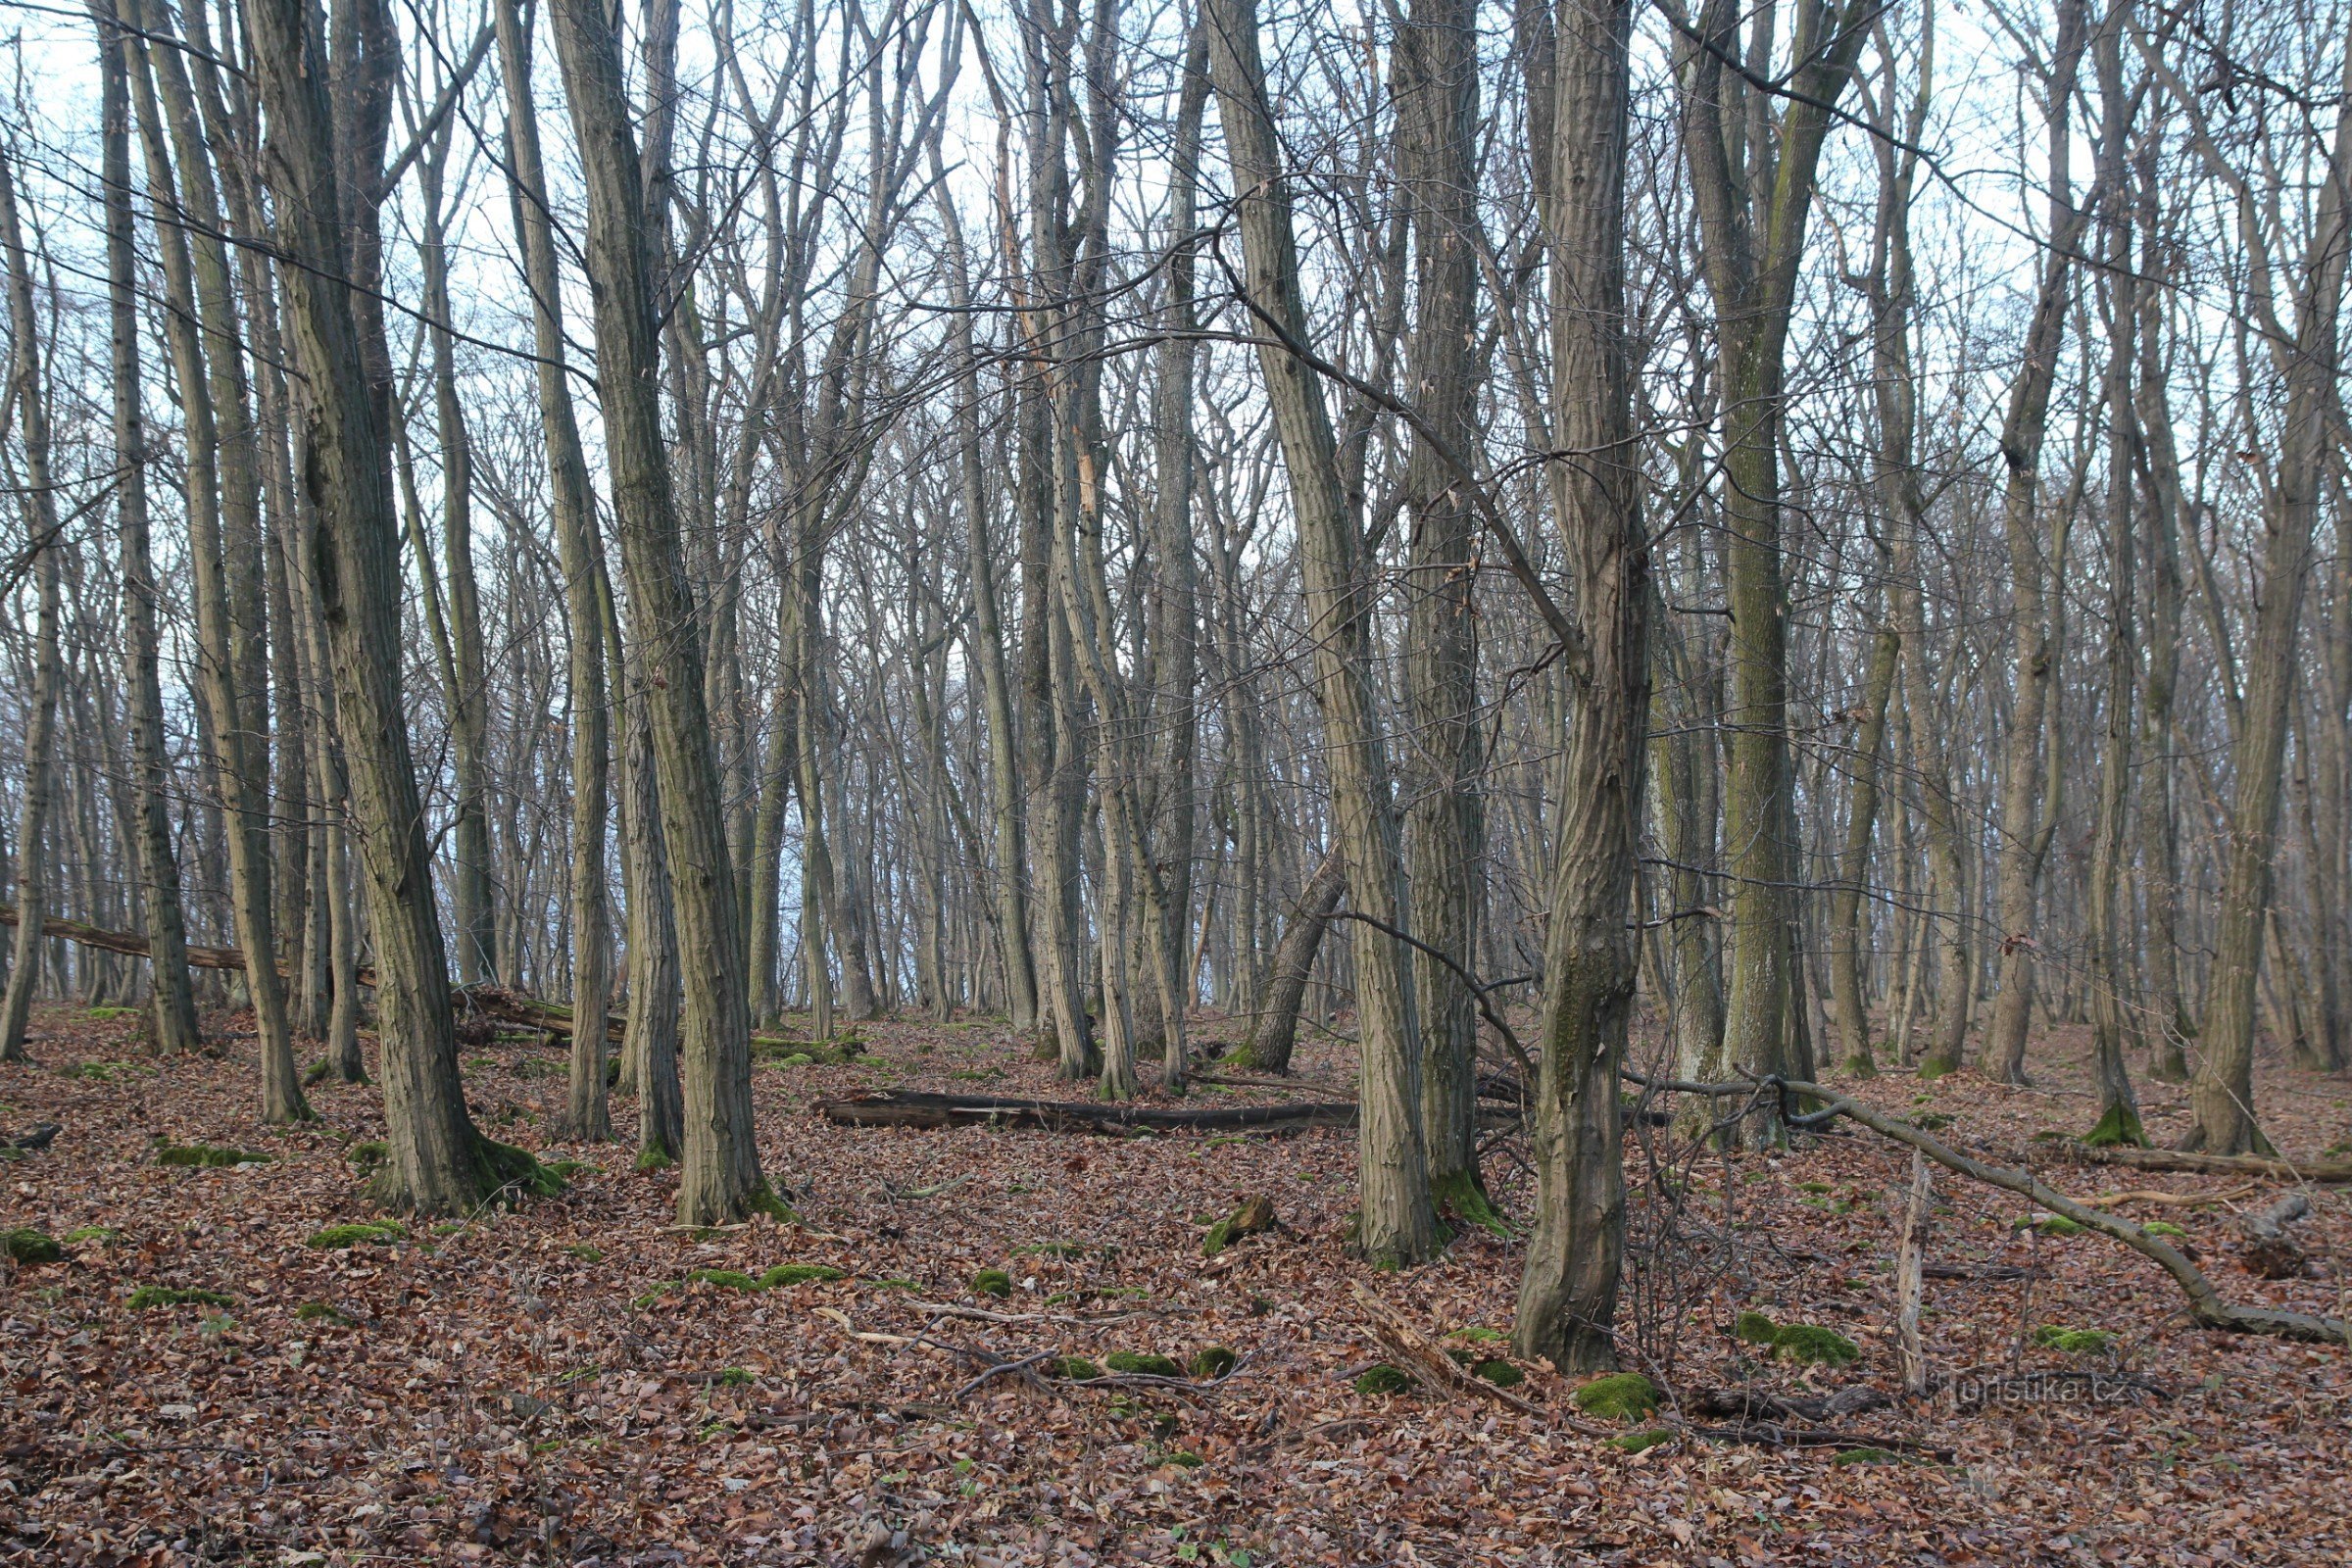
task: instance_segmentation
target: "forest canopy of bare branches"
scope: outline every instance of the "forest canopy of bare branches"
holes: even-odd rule
[[[1678,1204],[1695,1162],[1783,1161],[1846,1134],[1913,1163],[1886,1377],[1916,1400],[1940,1383],[1919,1326],[1929,1182],[1981,1182],[2110,1237],[2185,1325],[2324,1345],[2346,1336],[2324,1244],[2248,1229],[2250,1282],[2049,1174],[2052,1149],[2212,1181],[2326,1179],[2352,1061],[2352,473],[2340,316],[2352,244],[2352,54],[2340,1],[2080,0],[1298,4],[1285,0],[97,0],[10,8],[0,160],[8,381],[0,405],[0,884],[7,888],[0,1134],[46,1051],[121,1010],[139,1054],[254,1137],[366,1140],[338,1202],[399,1228],[562,1204],[585,1158],[642,1224],[840,1237],[817,1199],[960,1126],[1285,1131],[1343,1158],[1327,1268],[1470,1270],[1523,1365],[1572,1379],[1624,1368],[1695,1421],[1658,1326],[1741,1271]],[[1466,1374],[1370,1298],[1368,1331],[1404,1385],[1536,1408]],[[825,1072],[828,1164],[769,1120],[779,1061]],[[1975,1111],[2038,1104],[2040,1145],[1912,1111],[1952,1079]],[[955,1399],[1028,1397],[1045,1362],[987,1350]],[[865,1505],[840,1553],[868,1565],[928,1546]],[[519,1112],[483,1048],[560,1052]],[[64,1140],[151,1129],[92,1088]],[[969,1071],[920,1059],[969,1024],[997,1053]],[[836,1093],[916,1089],[968,1102],[852,1102]],[[1298,1237],[1243,1203],[1232,1232]]]

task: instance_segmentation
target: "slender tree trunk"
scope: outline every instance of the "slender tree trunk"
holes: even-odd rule
[[[1256,0],[1211,0],[1204,12],[1236,194],[1248,297],[1265,329],[1288,341],[1260,346],[1258,359],[1284,458],[1298,533],[1341,852],[1355,908],[1383,925],[1399,929],[1405,906],[1400,850],[1371,670],[1369,593],[1358,526],[1340,488],[1336,441],[1316,374],[1296,352],[1309,339],[1291,207],[1260,60]],[[1409,1264],[1429,1257],[1439,1247],[1421,1126],[1421,1054],[1410,966],[1403,945],[1377,925],[1354,921],[1354,960],[1360,1054],[1357,1250],[1380,1265]]]
[[[1303,995],[1328,925],[1346,889],[1346,864],[1336,850],[1322,860],[1305,884],[1274,954],[1271,981],[1261,1007],[1253,1017],[1250,1036],[1235,1058],[1237,1064],[1280,1076],[1289,1074]]]
[[[645,653],[665,848],[668,852],[684,986],[682,1068],[685,1131],[678,1213],[682,1224],[724,1224],[774,1200],[761,1176],[752,1120],[749,1012],[737,902],[728,856],[694,608],[686,588],[659,402],[659,357],[647,244],[646,208],[616,41],[606,14],[589,0],[558,0],[551,10],[588,193],[588,264],[596,288],[596,331],[608,451],[632,613]]]
[[[610,698],[599,587],[602,570],[596,508],[567,376],[558,268],[533,97],[531,33],[514,0],[495,0],[495,24],[507,100],[506,113],[514,212],[532,307],[539,409],[550,472],[552,510],[564,582],[571,734],[570,916],[573,1028],[565,1120],[571,1136],[594,1141],[612,1136],[607,1094],[607,1028],[612,974],[607,838],[611,791]]]
[[[1870,872],[1872,840],[1881,795],[1880,777],[1886,753],[1886,711],[1899,659],[1900,636],[1891,618],[1882,618],[1871,644],[1871,656],[1865,672],[1846,825],[1840,849],[1838,879],[1831,903],[1830,948],[1833,1002],[1848,1073],[1860,1077],[1875,1076],[1877,1070],[1863,980],[1865,943],[1864,895]]]
[[[2297,277],[2294,339],[2282,352],[2285,392],[2273,476],[2265,497],[2267,533],[2262,595],[2246,662],[2247,682],[2230,763],[2236,791],[2230,814],[2227,861],[2217,912],[2213,971],[2201,1058],[2189,1091],[2194,1118],[2183,1147],[2223,1154],[2258,1150],[2266,1143],[2255,1121],[2252,1085],[2255,995],[2270,899],[2302,602],[2311,570],[2316,519],[2340,365],[2338,322],[2352,234],[2347,214],[2352,182],[2352,114],[2339,114],[2327,169],[2317,182],[2311,237]],[[2352,96],[2352,55],[2346,55],[2344,89]]]
[[[167,284],[177,308],[166,317],[188,418],[187,507],[192,586],[196,610],[198,692],[209,717],[227,840],[232,913],[262,1058],[264,1118],[274,1123],[310,1119],[292,1046],[273,920],[268,793],[268,717],[261,576],[261,477],[218,187],[180,53],[167,42],[148,51],[154,85],[143,72],[133,80],[147,146],[150,199],[156,204]],[[143,29],[168,40],[168,24],[152,0],[140,9]]]
[[[1404,481],[1413,516],[1404,659],[1407,741],[1404,852],[1414,936],[1469,969],[1477,962],[1485,817],[1476,783],[1482,762],[1478,710],[1473,507],[1460,476],[1434,443],[1465,455],[1480,445],[1477,399],[1478,74],[1474,0],[1416,0],[1396,34],[1392,67],[1397,110],[1397,177],[1410,216],[1418,310],[1409,349],[1409,380],[1420,414]],[[1477,1014],[1468,986],[1432,953],[1414,951],[1414,990],[1422,1004],[1423,1118],[1433,1194],[1440,1204],[1468,1221],[1492,1221],[1475,1158]]]
[[[1557,32],[1555,112],[1547,209],[1552,326],[1552,440],[1576,458],[1548,468],[1584,643],[1570,651],[1560,808],[1539,1026],[1540,1059],[1532,1142],[1538,1181],[1537,1221],[1517,1298],[1514,1348],[1571,1372],[1614,1365],[1613,1326],[1625,1240],[1619,1081],[1639,966],[1633,917],[1647,705],[1647,548],[1642,537],[1626,318],[1624,211],[1632,20],[1629,0],[1561,6]]]
[[[101,35],[104,189],[112,354],[114,433],[119,479],[118,523],[122,557],[125,689],[133,778],[132,820],[150,956],[150,1007],[158,1050],[168,1054],[192,1051],[201,1043],[188,966],[178,870],[168,805],[169,767],[159,667],[158,594],[150,549],[146,465],[148,458],[142,401],[133,220],[130,189],[128,67],[137,42],[118,24],[112,3],[93,5]]]
[[[2136,1004],[2129,959],[2129,901],[2119,896],[2130,808],[2137,660],[2132,372],[2138,318],[2130,231],[2132,204],[2125,176],[2131,117],[2122,80],[2123,29],[2131,24],[2129,5],[2119,5],[2107,20],[2093,47],[2104,117],[2099,149],[2104,214],[2102,253],[2107,266],[2108,320],[2113,345],[2106,375],[2108,642],[2103,739],[2084,933],[2092,1009],[2094,1074],[2101,1094],[2102,1113],[2086,1142],[2144,1146],[2146,1141],[2129,1075],[2127,1045],[2137,1043]]]
[[[0,149],[0,247],[5,247],[12,345],[10,393],[22,423],[25,494],[24,506],[38,606],[32,639],[33,680],[26,707],[23,750],[24,772],[19,828],[16,902],[20,912],[4,1000],[0,1000],[0,1060],[24,1060],[26,1021],[44,973],[40,935],[48,905],[51,856],[47,840],[55,787],[54,762],[56,716],[64,675],[60,645],[64,540],[55,501],[48,393],[40,349],[43,334],[36,309],[31,266],[22,232],[13,168],[5,149]]]

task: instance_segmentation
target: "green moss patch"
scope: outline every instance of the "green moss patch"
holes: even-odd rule
[[[134,1311],[188,1304],[198,1304],[215,1307],[225,1307],[233,1304],[233,1298],[225,1294],[207,1290],[150,1285],[137,1288],[126,1298],[125,1305]]]
[[[2057,1349],[2067,1354],[2089,1354],[2102,1353],[2112,1348],[2118,1338],[2113,1332],[2095,1328],[2076,1329],[2046,1324],[2034,1330],[2033,1341],[2038,1347]]]
[[[730,1366],[717,1373],[712,1380],[715,1386],[724,1387],[748,1387],[756,1383],[755,1375],[747,1369],[739,1366]]]
[[[1117,1351],[1105,1357],[1105,1364],[1112,1372],[1167,1377],[1182,1377],[1184,1370],[1180,1363],[1165,1355],[1148,1352]]]
[[[1506,1388],[1518,1386],[1525,1381],[1525,1374],[1520,1368],[1508,1361],[1499,1359],[1489,1359],[1475,1363],[1471,1369],[1474,1375],[1495,1387]]]
[[[1013,1284],[1008,1273],[999,1269],[983,1269],[976,1272],[971,1279],[970,1288],[976,1294],[1001,1298],[1009,1296]]]
[[[1740,1313],[1734,1323],[1734,1336],[1744,1342],[1772,1349],[1780,1358],[1809,1364],[1843,1366],[1860,1358],[1859,1346],[1831,1330],[1813,1325],[1776,1323],[1764,1313],[1749,1310]]]
[[[1064,1356],[1048,1363],[1046,1369],[1052,1375],[1073,1381],[1087,1381],[1097,1379],[1103,1375],[1102,1368],[1089,1359],[1078,1356]]]
[[[2082,1234],[2084,1228],[2078,1222],[2059,1214],[2039,1214],[2021,1219],[2013,1224],[2012,1229],[2021,1231],[2031,1229],[2044,1236],[2057,1237],[2069,1237]]]
[[[1407,1392],[1414,1386],[1412,1378],[1396,1367],[1383,1363],[1369,1368],[1352,1380],[1352,1387],[1358,1395],[1367,1396],[1398,1395]]]
[[[388,1145],[380,1141],[368,1141],[354,1144],[345,1150],[344,1156],[363,1175],[369,1173],[389,1160]]]
[[[157,1150],[158,1162],[168,1166],[190,1168],[220,1168],[252,1163],[273,1162],[275,1155],[205,1144],[183,1145],[165,1144]]]
[[[45,1232],[31,1227],[14,1227],[0,1232],[0,1250],[17,1263],[33,1264],[60,1261],[64,1255],[60,1244]]]
[[[1228,1347],[1213,1345],[1197,1351],[1189,1365],[1190,1372],[1196,1378],[1212,1381],[1223,1378],[1231,1372],[1240,1360],[1238,1354]]]
[[[1654,1384],[1645,1375],[1628,1372],[1605,1375],[1580,1386],[1572,1396],[1573,1402],[1586,1413],[1604,1419],[1634,1419],[1653,1413],[1659,1405],[1659,1394]]]
[[[390,1245],[405,1239],[407,1234],[404,1227],[396,1221],[382,1220],[332,1225],[319,1230],[309,1237],[304,1245],[315,1250],[345,1250],[364,1245]]]
[[[742,1271],[720,1268],[698,1268],[687,1273],[684,1277],[685,1284],[704,1284],[730,1290],[752,1292],[762,1288],[759,1280]]]
[[[816,1282],[831,1282],[846,1278],[844,1270],[828,1265],[800,1262],[776,1265],[765,1271],[757,1282],[763,1289]]]
[[[2184,1238],[2187,1234],[2181,1227],[2166,1221],[2158,1220],[2149,1222],[2141,1227],[2144,1232],[2150,1235],[2172,1238]]]
[[[1650,1428],[1622,1434],[1607,1440],[1607,1446],[1629,1454],[1637,1454],[1670,1441],[1675,1435],[1669,1428]]]
[[[590,1244],[576,1243],[567,1245],[563,1250],[566,1255],[580,1261],[594,1263],[602,1260],[605,1254],[602,1250]]]
[[[299,1321],[344,1326],[352,1324],[354,1320],[340,1309],[328,1303],[317,1301],[305,1301],[296,1306],[294,1314]]]
[[[101,1225],[88,1225],[76,1229],[66,1234],[61,1240],[65,1245],[109,1244],[120,1238],[122,1233],[119,1229]]]

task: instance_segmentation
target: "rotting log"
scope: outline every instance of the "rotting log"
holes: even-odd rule
[[[2278,1157],[2250,1154],[2227,1155],[2117,1146],[2106,1148],[2083,1148],[2079,1153],[2089,1162],[2168,1172],[2253,1175],[2281,1181],[2326,1184],[2352,1183],[2352,1159],[2324,1159],[2304,1162]]]

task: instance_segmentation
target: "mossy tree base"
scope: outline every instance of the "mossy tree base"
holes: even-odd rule
[[[1493,1204],[1474,1170],[1462,1170],[1439,1177],[1432,1182],[1433,1202],[1442,1222],[1449,1217],[1463,1225],[1480,1229],[1506,1241],[1518,1239],[1519,1233]]]
[[[455,1185],[468,1196],[466,1201],[421,1202],[410,1189],[395,1160],[377,1166],[364,1188],[368,1200],[387,1211],[429,1215],[467,1212],[496,1202],[514,1201],[525,1196],[552,1197],[564,1191],[564,1179],[528,1152],[476,1134],[466,1181]]]
[[[2109,1106],[2094,1127],[2082,1141],[2088,1148],[2130,1147],[2146,1149],[2151,1146],[2139,1116],[2134,1108],[2127,1104],[2117,1103]]]

